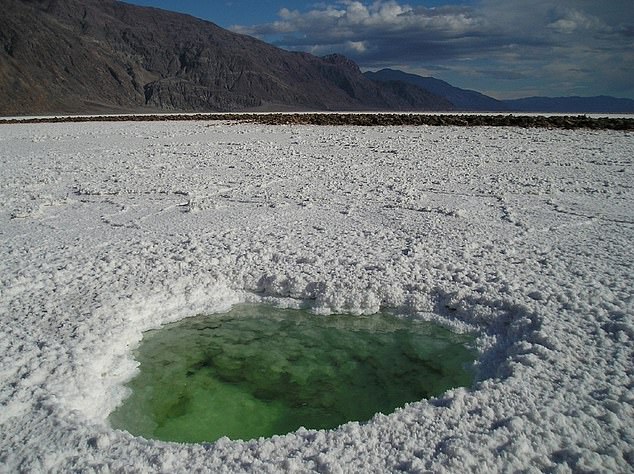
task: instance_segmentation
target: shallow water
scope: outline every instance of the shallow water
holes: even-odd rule
[[[226,436],[232,439],[249,439],[291,432],[302,426],[315,429],[334,428],[348,421],[366,421],[379,412],[387,414],[406,403],[441,394],[449,388],[470,385],[474,377],[469,368],[476,355],[468,346],[472,338],[429,323],[417,322],[384,314],[369,316],[317,316],[302,310],[281,309],[264,305],[238,305],[226,314],[193,317],[146,333],[135,355],[140,364],[140,373],[128,385],[133,394],[109,417],[112,426],[147,438],[184,442],[210,442]]]

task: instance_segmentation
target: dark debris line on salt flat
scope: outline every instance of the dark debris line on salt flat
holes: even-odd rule
[[[505,126],[529,128],[587,129],[634,130],[634,118],[610,117],[589,117],[584,115],[568,116],[541,116],[503,115],[415,114],[391,113],[237,113],[203,114],[110,115],[94,116],[52,116],[48,117],[0,119],[0,124],[33,123],[95,122],[146,121],[230,121],[267,124],[265,125],[330,125],[383,126]]]

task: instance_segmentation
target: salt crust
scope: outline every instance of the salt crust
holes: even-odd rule
[[[634,458],[632,275],[634,231],[633,173],[634,141],[631,133],[490,128],[370,128],[155,122],[147,123],[0,125],[0,360],[0,470],[6,472],[82,471],[177,472],[206,471],[435,472],[476,471],[631,472]],[[316,313],[370,313],[389,307],[405,317],[432,319],[479,334],[478,380],[472,388],[454,390],[437,399],[412,403],[388,416],[379,414],[367,424],[349,423],[333,431],[302,430],[283,436],[244,442],[223,439],[211,445],[183,445],[146,440],[109,428],[106,415],[126,396],[123,385],[137,370],[131,353],[144,331],[190,315],[223,311],[238,302],[263,300],[286,306],[307,306]]]

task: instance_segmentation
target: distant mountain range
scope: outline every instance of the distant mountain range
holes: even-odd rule
[[[311,110],[388,111],[520,111],[569,112],[634,112],[634,100],[607,98],[533,98],[514,101],[500,101],[474,91],[459,89],[441,80],[390,70],[362,74],[356,63],[340,55],[317,57],[307,53],[285,51],[251,37],[230,32],[212,23],[181,14],[152,8],[140,7],[113,0],[0,0],[0,8],[6,13],[0,17],[0,115],[75,113],[258,111]]]
[[[379,82],[384,81],[398,81],[408,83],[429,91],[446,99],[452,103],[457,111],[508,111],[509,107],[503,102],[475,91],[462,89],[455,87],[444,81],[436,79],[432,77],[425,77],[396,70],[390,69],[383,69],[377,72],[367,72],[363,74],[371,80]]]
[[[594,97],[533,97],[502,101],[508,106],[510,110],[528,112],[572,113],[634,113],[634,100],[607,96],[598,96]]]
[[[399,81],[406,82],[427,90],[450,101],[454,106],[456,111],[477,112],[504,112],[581,113],[634,113],[634,100],[618,98],[608,96],[586,97],[533,97],[510,100],[498,100],[478,92],[455,87],[444,81],[429,77],[425,77],[396,70],[384,69],[377,72],[367,72],[363,75],[374,81]]]

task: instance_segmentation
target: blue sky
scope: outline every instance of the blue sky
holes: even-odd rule
[[[634,0],[372,0],[368,1],[344,0],[303,1],[273,0],[128,0],[128,2],[191,14],[237,32],[251,35],[285,49],[306,51],[319,55],[337,52],[352,58],[366,71],[389,67],[445,80],[456,86],[477,90],[498,98],[512,98],[536,95],[561,96],[581,96],[606,95],[634,98]]]

